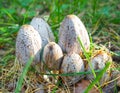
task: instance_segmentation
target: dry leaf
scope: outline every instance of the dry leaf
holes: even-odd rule
[[[73,93],[84,93],[85,89],[87,88],[90,83],[89,80],[81,80],[81,82],[78,82],[74,88]],[[88,92],[91,93],[99,93],[99,91],[94,87]]]

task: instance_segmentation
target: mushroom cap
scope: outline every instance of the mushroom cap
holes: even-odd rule
[[[100,51],[100,53],[99,53],[91,59],[91,64],[93,69],[96,70],[100,70],[104,68],[107,61],[108,62],[112,62],[112,58],[111,57],[108,53],[104,51]],[[109,80],[110,78],[109,73],[107,72],[105,73],[104,73],[103,77],[101,79],[101,84]],[[93,80],[94,78],[95,77],[91,74],[88,74],[87,77],[88,79]],[[91,69],[89,65],[88,67],[88,71],[91,71]],[[97,73],[96,72],[96,74],[97,74]]]
[[[111,56],[107,53],[103,51],[99,51],[101,52],[99,53],[91,59],[91,63],[94,70],[103,69],[105,67],[105,63],[110,61],[111,63],[112,61],[112,60]],[[88,66],[88,70],[91,70],[90,67],[91,66]]]
[[[52,31],[49,26],[43,19],[38,17],[34,17],[31,22],[30,25],[31,25],[35,28],[34,29],[38,31],[38,32],[41,37],[42,41],[42,45],[43,47],[50,41],[56,41],[54,40],[54,36],[52,32]]]
[[[78,54],[74,53],[70,54],[68,54],[64,57],[61,67],[61,73],[63,73],[67,74],[77,72],[77,73],[80,72],[84,72],[84,63],[80,56]],[[66,76],[62,78],[66,81],[64,82],[67,82],[69,86],[70,85],[74,84],[80,80],[80,79],[84,77],[82,74],[82,76],[79,75],[75,76]]]
[[[54,42],[49,42],[44,48],[43,55],[43,59],[47,66],[48,67],[53,70],[58,70],[61,63],[63,57],[63,53],[62,50],[59,45]]]
[[[68,53],[73,52],[78,53],[78,54],[82,52],[82,50],[79,42],[78,41],[78,37],[79,37],[82,43],[86,50],[89,50],[90,44],[90,42],[88,34],[86,29],[83,23],[82,22],[77,16],[73,15],[67,15],[63,21],[60,27],[59,34],[59,42],[58,42],[63,51],[63,52],[67,52]]]
[[[34,61],[33,64],[39,63],[40,61],[40,52],[42,45],[41,37],[40,36],[36,30],[30,25],[23,25],[20,29],[17,36],[16,43],[16,56],[19,61],[23,64],[26,64],[32,55],[34,57]]]

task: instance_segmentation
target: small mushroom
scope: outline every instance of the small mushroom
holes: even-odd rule
[[[50,68],[52,70],[59,70],[59,67],[61,63],[63,57],[63,53],[59,45],[54,42],[49,42],[45,47],[43,53],[43,59],[49,69]]]
[[[61,73],[68,74],[73,73],[84,72],[84,65],[83,61],[79,55],[75,53],[71,53],[73,54],[68,54],[64,57],[61,67]],[[63,77],[63,80],[69,85],[75,84],[77,82],[82,78],[85,76],[83,75],[77,75],[73,76],[67,76]]]
[[[42,45],[43,47],[50,41],[55,41],[54,38],[54,36],[49,26],[43,19],[38,17],[34,17],[31,22],[30,25],[31,25],[35,28],[34,29],[38,31],[40,36],[41,36],[42,41]]]
[[[99,51],[98,54],[95,55],[91,60],[91,64],[93,69],[96,70],[100,70],[104,68],[106,63],[108,62],[112,62],[112,58],[111,58],[110,54],[104,51]],[[105,73],[104,74],[102,78],[101,77],[100,83],[102,84],[110,80],[110,72],[109,71]],[[93,80],[94,78],[95,77],[91,74],[88,74],[87,77],[88,79]],[[88,71],[91,71],[91,69],[89,65],[88,67]],[[96,74],[97,76],[97,73]]]
[[[78,37],[79,37],[83,45],[88,52],[90,46],[90,42],[88,34],[86,29],[83,23],[82,22],[77,16],[73,15],[67,15],[67,16],[63,21],[60,27],[59,34],[59,44],[63,51],[64,52],[71,53],[69,52],[74,52],[80,54],[82,51],[82,49],[79,42],[78,41]]]
[[[40,36],[36,30],[30,25],[23,25],[20,29],[17,36],[16,43],[16,56],[19,61],[23,64],[26,64],[32,55],[34,57],[34,61],[33,64],[39,63],[40,61],[40,52],[42,45],[41,37]]]

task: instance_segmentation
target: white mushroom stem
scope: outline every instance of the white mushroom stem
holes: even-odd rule
[[[54,43],[55,39],[54,41],[54,36],[52,32],[52,31],[49,26],[43,19],[38,17],[34,17],[31,22],[30,24],[34,27],[34,29],[38,31],[39,35],[41,36],[42,42],[42,46],[44,47],[48,42],[53,41]]]
[[[42,43],[41,38],[38,32],[30,25],[23,25],[20,29],[17,36],[16,43],[16,55],[17,59],[23,64],[26,64],[32,55],[33,58],[34,56],[34,60],[33,64],[36,64],[40,62],[40,50],[41,52]]]
[[[88,34],[86,29],[83,23],[82,22],[77,16],[73,15],[67,15],[63,21],[60,27],[59,34],[59,44],[63,51],[63,52],[67,52],[68,53],[73,52],[78,53],[78,54],[82,52],[82,49],[79,42],[78,41],[78,37],[79,37],[85,49],[88,51],[90,46],[90,42]]]

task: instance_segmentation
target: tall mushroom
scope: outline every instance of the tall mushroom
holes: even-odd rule
[[[41,37],[42,41],[42,45],[43,47],[50,41],[55,41],[54,38],[54,36],[49,26],[43,19],[38,17],[34,17],[31,22],[31,23],[29,24],[33,26],[35,30],[37,30],[39,34]]]
[[[59,44],[63,51],[63,52],[67,52],[68,53],[73,52],[78,53],[78,54],[82,52],[81,46],[80,45],[78,41],[78,37],[80,38],[82,43],[86,50],[89,50],[90,44],[90,42],[88,34],[86,29],[83,23],[82,22],[77,16],[73,15],[67,15],[63,21],[60,27],[59,34]]]
[[[26,64],[32,55],[34,57],[34,61],[33,64],[36,64],[40,62],[40,51],[42,47],[42,43],[41,38],[38,32],[30,25],[23,25],[20,29],[17,36],[16,43],[16,55],[17,59],[23,64]]]

